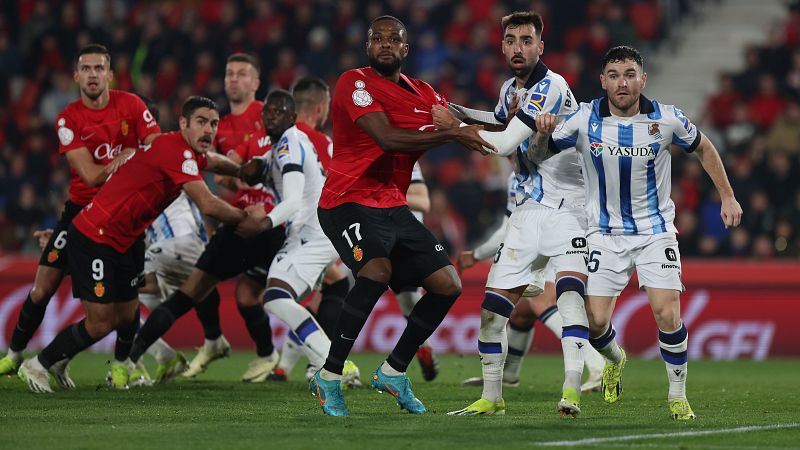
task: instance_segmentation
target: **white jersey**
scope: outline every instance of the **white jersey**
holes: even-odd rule
[[[581,207],[584,202],[584,188],[579,159],[574,150],[568,150],[537,165],[529,160],[526,156],[531,137],[521,143],[516,152],[515,170],[518,181],[516,202],[518,206],[530,199],[548,207],[557,208],[564,206]],[[523,88],[517,90],[514,77],[508,80],[502,86],[498,103],[495,109],[495,117],[503,123],[507,118],[508,110],[514,96],[520,97],[520,106],[516,116],[536,132],[535,117],[544,112],[559,115],[568,115],[578,108],[566,81],[558,74],[549,70],[540,60]]]
[[[281,202],[283,190],[283,174],[294,171],[302,172],[305,178],[300,209],[287,220],[288,225],[299,229],[303,225],[307,224],[319,226],[317,216],[317,207],[325,179],[322,168],[314,147],[306,134],[299,130],[295,125],[286,130],[273,148],[267,180],[276,195],[276,204]]]
[[[570,116],[555,130],[550,143],[553,150],[576,147],[582,157],[583,171],[586,178],[586,198],[590,232],[598,231],[605,234],[646,235],[677,231],[673,224],[675,209],[671,198],[671,167],[670,144],[675,144],[690,152],[700,143],[701,135],[680,109],[670,105],[664,105],[640,96],[640,114],[627,118],[612,116],[605,97],[581,104],[579,110]]]
[[[518,180],[516,175],[513,171],[509,174],[508,183],[508,192],[506,210],[505,215],[508,217],[513,213],[517,205],[517,196]]]
[[[418,183],[425,183],[425,180],[422,174],[421,169],[419,162],[416,162],[413,167],[411,177],[411,184]],[[418,221],[423,222],[424,215],[421,211],[417,211],[411,210],[412,213]]]
[[[150,245],[165,240],[188,235],[195,235],[203,242],[208,242],[208,237],[200,210],[184,191],[147,227],[145,233]]]

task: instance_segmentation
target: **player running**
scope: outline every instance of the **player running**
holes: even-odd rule
[[[366,48],[371,67],[349,70],[339,77],[332,108],[335,152],[319,204],[318,215],[323,229],[344,262],[356,276],[355,283],[345,300],[325,364],[311,381],[310,388],[319,398],[324,413],[336,416],[349,415],[341,390],[342,369],[352,347],[374,306],[388,286],[422,285],[427,291],[409,316],[406,329],[386,362],[372,374],[372,387],[395,395],[402,408],[414,413],[425,413],[425,407],[414,395],[405,371],[416,352],[442,321],[461,290],[460,280],[444,249],[427,229],[414,218],[406,204],[406,195],[413,165],[426,149],[446,142],[459,141],[471,150],[486,152],[482,146],[488,144],[477,136],[477,126],[435,131],[431,121],[431,107],[445,102],[427,83],[403,75],[400,69],[408,55],[407,32],[402,22],[392,16],[381,16],[370,23]]]
[[[68,359],[97,342],[113,330],[138,327],[137,281],[140,271],[136,242],[150,223],[184,190],[205,214],[227,223],[240,223],[254,220],[247,212],[234,208],[212,194],[200,175],[200,169],[231,175],[238,174],[239,166],[224,157],[208,152],[212,145],[219,119],[216,104],[208,98],[191,97],[184,102],[180,121],[181,131],[164,134],[155,139],[149,149],[134,153],[120,171],[108,180],[93,199],[75,218],[68,231],[68,238],[74,243],[69,248],[70,271],[73,283],[73,295],[83,301],[86,318],[63,330],[37,357],[26,360],[20,367],[19,376],[36,393],[53,393],[49,383],[49,371],[57,361]],[[111,367],[115,388],[126,388],[129,369],[127,359],[131,343],[124,349],[119,339]],[[179,316],[167,307],[168,301],[154,310],[149,321],[173,320]]]
[[[80,89],[80,99],[70,104],[56,119],[56,129],[59,140],[59,153],[65,156],[70,166],[69,198],[65,203],[63,212],[42,253],[32,288],[23,305],[13,333],[7,355],[0,360],[0,375],[15,373],[23,360],[23,352],[43,320],[47,305],[68,272],[68,228],[73,219],[94,197],[102,185],[136,149],[141,144],[149,145],[161,131],[145,104],[136,95],[108,88],[113,76],[109,52],[103,45],[91,44],[82,48],[78,53],[73,77]],[[73,388],[74,384],[68,374],[68,360],[61,359],[52,369],[58,384],[65,388]]]
[[[683,290],[680,256],[674,223],[675,208],[671,198],[671,167],[670,144],[697,154],[705,171],[709,174],[721,198],[721,217],[726,227],[739,226],[742,210],[734,195],[719,155],[714,146],[677,107],[646,98],[641,92],[647,79],[641,55],[632,47],[620,46],[609,50],[602,60],[600,80],[606,96],[580,105],[580,109],[561,122],[551,113],[536,118],[538,132],[528,152],[531,159],[542,160],[567,148],[576,147],[582,156],[584,176],[586,180],[589,221],[588,304],[591,344],[608,359],[603,376],[603,396],[608,403],[616,402],[621,392],[621,373],[626,361],[625,351],[616,343],[614,329],[610,322],[615,303],[636,268],[640,288],[646,291],[658,328],[660,346],[669,381],[668,404],[671,416],[677,420],[692,420],[695,415],[686,397],[688,333],[680,315],[680,294]]]

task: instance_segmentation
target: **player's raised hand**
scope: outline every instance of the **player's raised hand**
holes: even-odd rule
[[[742,209],[736,198],[732,196],[722,199],[721,214],[722,219],[726,228],[739,226],[743,213]]]
[[[506,123],[510,122],[510,121],[516,114],[519,109],[520,105],[520,96],[515,94],[513,97],[511,102],[509,106],[508,115],[507,113]]]
[[[474,256],[474,251],[462,251],[459,255],[456,262],[456,266],[459,272],[459,273],[466,269],[471,267],[475,265],[477,261]]]
[[[115,173],[132,157],[136,150],[136,149],[129,147],[123,149],[111,162],[104,167],[104,171],[107,175],[111,175]]]
[[[445,107],[439,104],[432,105],[431,113],[433,118],[433,124],[437,130],[454,128],[459,126],[461,122],[457,120],[453,114]]]
[[[556,115],[548,113],[542,113],[537,116],[535,120],[538,132],[549,135],[554,132],[558,124],[558,118]]]
[[[41,249],[44,250],[51,237],[53,233],[53,229],[47,229],[34,231],[33,234],[34,238],[36,238]]]
[[[491,153],[497,153],[496,148],[491,144],[483,139],[478,132],[482,130],[483,126],[473,125],[469,125],[467,126],[462,126],[458,127],[457,140],[469,150],[478,152],[483,155],[487,155]]]

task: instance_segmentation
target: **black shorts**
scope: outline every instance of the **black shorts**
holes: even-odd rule
[[[136,255],[137,251],[141,251],[141,246],[134,244],[126,253],[121,253],[108,245],[96,243],[77,230],[74,226],[70,225],[68,233],[68,238],[71,243],[68,249],[69,257],[69,267],[72,277],[72,286],[73,296],[82,300],[98,303],[126,302],[138,297],[138,276],[141,271],[139,264],[140,257]]]
[[[423,280],[436,271],[451,264],[449,257],[443,247],[427,228],[415,218],[407,206],[387,208],[374,208],[352,203],[346,203],[330,209],[318,209],[319,220],[323,230],[333,244],[343,261],[355,275],[371,258],[388,257],[392,264],[392,278],[390,284],[393,290],[409,286],[420,286]]]
[[[285,228],[281,226],[264,232],[254,237],[244,238],[235,233],[236,226],[222,225],[213,236],[196,263],[195,267],[216,277],[221,280],[225,280],[241,273],[245,273],[260,284],[266,286],[267,274],[271,263],[276,254],[281,248],[285,240]]]
[[[39,265],[59,269],[68,272],[69,267],[67,251],[67,238],[69,226],[76,215],[81,211],[83,207],[68,200],[65,204],[62,214],[54,229],[52,234],[40,257]]]

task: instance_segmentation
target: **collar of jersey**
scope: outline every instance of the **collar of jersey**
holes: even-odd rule
[[[547,74],[549,69],[543,62],[540,58],[537,64],[534,68],[525,84],[525,88],[526,90],[531,88],[544,78]]]
[[[639,103],[640,109],[640,114],[651,114],[655,112],[655,108],[652,101],[640,93]],[[609,101],[607,96],[603,96],[600,100],[599,105],[599,113],[600,117],[607,117],[611,116],[609,105]]]

